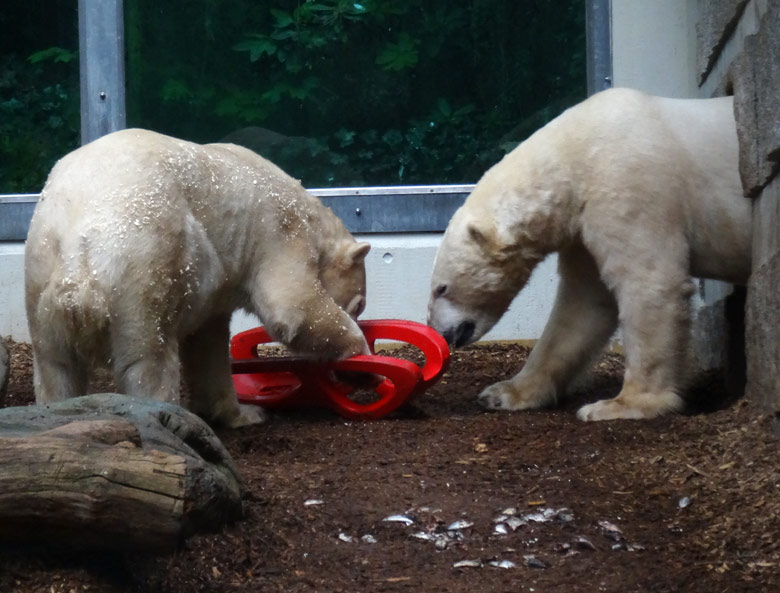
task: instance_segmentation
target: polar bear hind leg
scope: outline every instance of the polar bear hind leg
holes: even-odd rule
[[[688,272],[687,244],[681,236],[669,236],[659,239],[652,235],[648,225],[644,230],[633,229],[633,242],[627,237],[610,250],[602,240],[603,254],[599,265],[602,276],[612,288],[618,303],[626,367],[622,391],[614,399],[599,401],[582,407],[576,415],[583,420],[635,419],[650,418],[674,411],[680,411],[684,406],[684,401],[678,394],[685,373],[690,322],[690,299],[695,289]]]
[[[34,387],[37,403],[47,404],[86,394],[88,383],[88,374],[86,365],[71,347],[65,344],[59,345],[53,342],[46,344],[33,344],[33,351]],[[50,335],[53,341],[55,335],[53,331]]]
[[[126,319],[118,317],[113,318],[110,330],[110,340],[111,364],[119,392],[130,396],[149,397],[162,401],[178,404],[180,400],[179,392],[180,384],[180,368],[177,338],[170,330],[166,331],[152,315],[146,315],[135,318],[128,314]]]
[[[576,377],[600,351],[617,327],[617,305],[611,293],[601,280],[597,266],[591,255],[580,244],[559,251],[559,271],[561,278],[553,310],[541,336],[520,373],[511,379],[490,385],[479,396],[481,404],[488,409],[516,410],[541,408],[555,404],[565,393],[567,388]]]
[[[238,403],[232,380],[229,355],[229,329],[230,315],[214,317],[208,321],[197,331],[184,340],[181,348],[182,366],[185,380],[190,392],[189,408],[212,424],[217,424],[230,428],[261,423],[265,420],[265,414],[261,408],[251,405],[242,405]]]
[[[79,396],[86,394],[88,385],[88,364],[79,353],[76,341],[81,336],[92,339],[85,330],[78,332],[73,327],[68,316],[58,304],[63,300],[57,290],[57,283],[51,280],[43,290],[39,289],[28,296],[27,304],[33,353],[34,387],[37,403],[44,404]]]

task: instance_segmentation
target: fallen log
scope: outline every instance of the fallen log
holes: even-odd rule
[[[116,394],[100,394],[67,400],[53,405],[7,408],[0,411],[0,543],[47,545],[51,547],[115,549],[125,551],[156,551],[173,549],[191,533],[213,530],[241,516],[241,481],[228,453],[213,431],[200,418],[178,406]]]

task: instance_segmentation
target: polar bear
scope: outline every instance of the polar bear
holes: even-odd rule
[[[583,406],[576,415],[581,419],[649,418],[682,408],[681,388],[684,377],[693,276],[744,284],[751,270],[751,204],[742,195],[738,166],[738,146],[731,98],[692,100],[659,98],[624,88],[600,92],[551,121],[487,171],[448,225],[436,257],[432,279],[428,322],[457,347],[473,342],[487,332],[505,312],[516,293],[525,285],[535,265],[551,252],[558,252],[560,282],[551,316],[520,374],[489,386],[478,397],[486,408],[507,410],[533,409],[554,404],[620,325],[625,353],[625,379],[618,397]]]
[[[298,352],[334,359],[370,352],[356,321],[365,304],[365,258],[370,244],[356,242],[330,210],[278,167],[247,149],[231,144],[199,145],[138,128],[111,133],[68,154],[55,165],[44,187],[30,225],[25,254],[26,308],[33,349],[36,401],[45,403],[86,393],[89,366],[102,363],[111,366],[120,392],[178,403],[181,375],[190,388],[189,408],[212,423],[233,427],[263,421],[262,410],[237,404],[229,364],[229,323],[232,312],[239,307],[259,315],[273,337]]]

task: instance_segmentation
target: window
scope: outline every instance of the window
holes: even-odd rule
[[[580,0],[357,0],[166,0],[125,0],[125,23],[127,82],[127,125],[147,128],[199,142],[233,141],[259,152],[310,187],[333,187],[471,183],[526,136],[586,95],[585,56],[585,3]]]
[[[77,0],[28,0],[24,2],[5,2],[0,13],[0,193],[31,193],[40,191],[49,171],[58,158],[77,147],[80,139]]]

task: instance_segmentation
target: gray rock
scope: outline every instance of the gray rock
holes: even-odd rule
[[[780,294],[777,289],[780,284],[780,251],[752,272],[746,309],[746,342],[748,373],[747,396],[760,406],[774,412],[780,412],[780,342],[777,331],[780,326]]]
[[[777,108],[777,101],[780,96],[780,62],[777,58],[780,54],[780,4],[772,2],[763,16],[757,34],[746,37],[744,50],[732,65],[729,74],[734,91],[735,109],[740,145],[740,169],[745,195],[756,197],[780,169],[780,112]]]
[[[746,5],[749,0],[712,0],[700,3],[701,17],[697,25],[697,69],[698,79],[700,84],[705,80],[732,32],[737,25]]]

